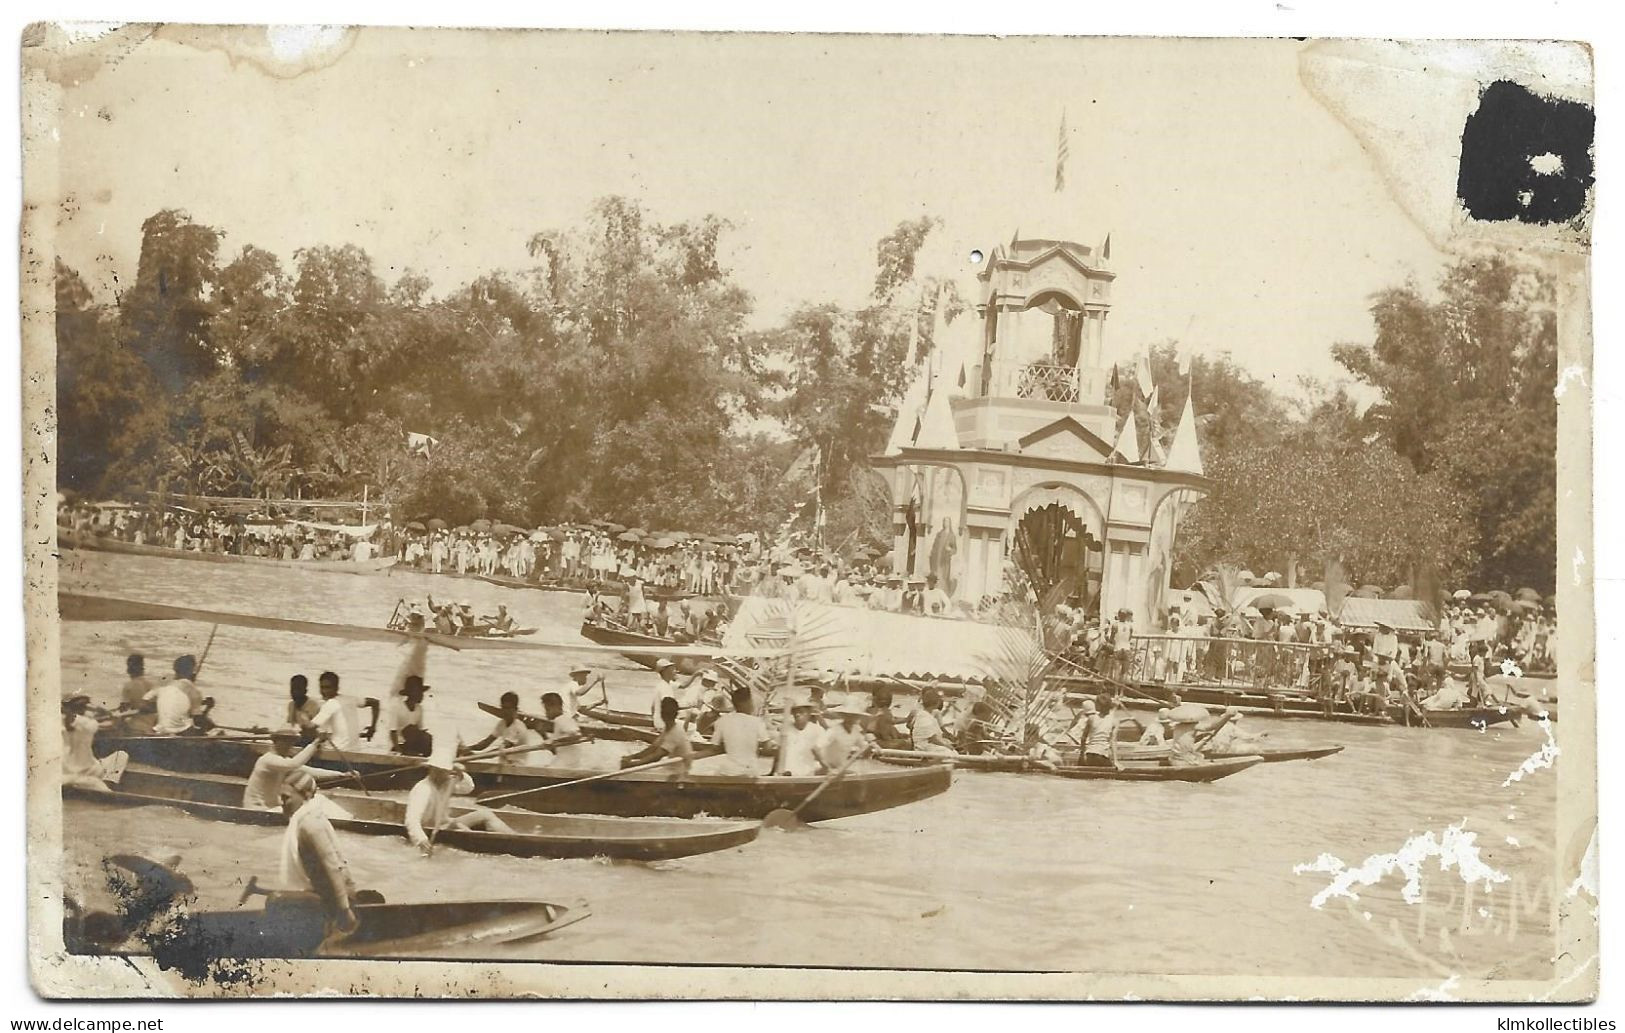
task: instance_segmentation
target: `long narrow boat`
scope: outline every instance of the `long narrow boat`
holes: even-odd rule
[[[1025,755],[996,753],[974,754],[953,753],[949,754],[924,751],[882,749],[873,754],[879,761],[904,767],[920,767],[930,765],[951,765],[955,767],[974,771],[1016,773],[1033,770],[1033,762]]]
[[[61,547],[181,560],[228,564],[242,564],[347,574],[377,574],[394,567],[398,560],[394,557],[381,557],[362,561],[348,560],[288,560],[278,558],[180,550],[163,546],[133,543],[119,539],[58,528],[58,540]]]
[[[353,908],[360,927],[347,937],[328,938],[326,917],[311,894],[276,894],[262,908],[227,911],[188,911],[175,920],[175,927],[187,941],[206,943],[213,956],[228,958],[433,958],[443,953],[539,939],[592,916],[586,905],[569,906],[532,900],[360,904]],[[114,916],[103,916],[97,927],[103,930],[103,941],[91,944],[83,932],[85,921],[73,922],[71,916],[64,933],[69,952],[104,954],[145,953],[138,936],[126,937],[133,950],[105,944],[105,930]]]
[[[1086,780],[1210,782],[1236,773],[1263,762],[1259,756],[1246,756],[1224,760],[1214,760],[1199,764],[1175,765],[1128,763],[1116,768],[1073,766],[1058,767],[1052,773],[1066,778]]]
[[[759,820],[774,809],[795,807],[825,780],[821,777],[738,776],[690,774],[685,780],[674,767],[648,770],[542,793],[513,801],[513,806],[546,813],[683,817],[700,815]],[[849,772],[833,782],[798,815],[806,822],[823,821],[888,809],[939,795],[951,788],[952,768],[941,764],[928,768]],[[216,737],[148,736],[98,739],[98,750],[126,750],[132,762],[185,772],[211,772],[245,778],[268,745]],[[310,764],[330,770],[358,772],[369,789],[406,788],[423,777],[421,757],[351,751],[342,757],[324,748]],[[469,772],[479,789],[499,793],[550,786],[606,773],[601,770],[537,767],[488,760],[469,763]]]
[[[655,647],[656,652],[623,651],[622,656],[644,667],[654,671],[659,660],[669,656],[671,647],[681,648],[707,645],[702,642],[679,642],[674,638],[646,634],[584,621],[580,629],[581,635],[590,641],[600,645],[620,647]],[[688,661],[679,661],[679,667],[686,674],[698,669]]]
[[[605,857],[645,861],[669,859],[722,850],[749,843],[757,837],[760,826],[753,822],[710,820],[701,821],[569,816],[503,809],[498,815],[512,830],[511,834],[446,827],[437,834],[435,844],[481,853],[495,853],[526,857],[569,858]],[[254,825],[285,825],[283,814],[241,807],[245,780],[218,774],[181,774],[131,765],[116,788],[105,794],[67,786],[63,794],[100,803],[128,806],[172,806],[202,818]],[[349,813],[332,819],[334,828],[364,834],[405,837],[405,802],[353,792],[328,792],[328,797]],[[470,806],[453,804],[452,816],[468,812]]]
[[[1265,763],[1277,763],[1298,760],[1314,760],[1333,755],[1343,751],[1345,747],[1341,745],[1327,745],[1312,747],[1270,747],[1266,746],[1246,747],[1236,752],[1225,752],[1209,751],[1203,754],[1212,760],[1237,760],[1250,756],[1257,756]]]

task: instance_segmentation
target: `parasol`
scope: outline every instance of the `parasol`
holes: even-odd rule
[[[632,531],[624,531],[617,536],[617,540],[623,542],[634,543],[640,541],[641,537],[639,533]]]
[[[438,530],[444,530],[447,526],[447,522],[440,518],[433,518],[427,521],[428,528]]]
[[[1381,598],[1383,590],[1378,586],[1373,584],[1361,585],[1352,595],[1361,598]]]
[[[1250,601],[1250,605],[1258,610],[1288,608],[1293,605],[1293,600],[1285,594],[1276,592],[1270,592],[1259,595]]]
[[[1541,599],[1540,593],[1534,589],[1529,587],[1519,588],[1515,595],[1517,599],[1527,601],[1538,603]]]
[[[1387,598],[1391,599],[1408,600],[1414,598],[1414,591],[1411,585],[1405,584],[1398,586],[1387,594]]]
[[[606,533],[613,534],[619,534],[627,530],[626,525],[606,521],[599,525]]]
[[[1256,575],[1252,571],[1243,569],[1239,572],[1237,576],[1239,580],[1249,583],[1256,579]]]
[[[492,522],[484,517],[471,522],[469,526],[474,530],[482,533],[489,532],[492,527]]]
[[[417,521],[413,521],[406,524],[406,529],[414,531],[423,531],[427,530],[426,526],[421,522]]]
[[[1459,589],[1452,593],[1452,598],[1459,600],[1465,600],[1471,598],[1472,593],[1466,589]]]
[[[662,537],[653,539],[647,543],[653,548],[659,550],[668,549],[674,547],[677,543],[669,537]]]

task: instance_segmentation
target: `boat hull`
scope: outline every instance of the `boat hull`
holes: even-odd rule
[[[498,816],[513,829],[511,833],[491,832],[449,826],[438,831],[434,844],[468,851],[528,857],[573,858],[605,857],[644,861],[672,859],[741,846],[755,839],[760,827],[756,823],[732,821],[681,822],[628,818],[585,817],[504,810]],[[260,811],[240,806],[245,783],[241,778],[208,774],[181,774],[131,766],[115,789],[105,794],[66,786],[63,795],[98,803],[125,806],[172,806],[202,818],[249,825],[284,826],[287,819],[279,812]],[[404,802],[348,792],[329,792],[325,794],[350,815],[331,818],[335,830],[405,838]],[[451,809],[453,817],[470,811],[472,803],[455,802]]]
[[[342,560],[286,560],[277,558],[188,551],[159,546],[133,543],[117,539],[59,529],[59,543],[62,547],[187,561],[264,566],[322,572],[370,575],[384,572],[397,565],[396,557],[381,557],[364,561]]]
[[[824,781],[823,777],[759,777],[692,774],[684,780],[675,769],[655,769],[546,792],[513,801],[513,806],[544,813],[688,818],[703,814],[717,817],[759,820],[775,809],[796,807]],[[940,795],[951,787],[953,769],[940,765],[920,769],[850,772],[836,780],[798,815],[805,821],[816,822],[883,810]],[[186,772],[211,772],[245,778],[266,745],[206,737],[150,737],[108,738],[98,749],[127,751],[132,762]],[[407,788],[423,777],[420,757],[350,752],[343,758],[324,748],[310,765],[341,773],[353,766],[370,790]],[[599,770],[530,767],[493,761],[474,761],[467,768],[478,789],[500,794],[558,784],[605,773]]]
[[[1082,780],[1210,782],[1236,773],[1263,762],[1261,757],[1254,755],[1224,760],[1185,765],[1131,764],[1117,768],[1072,766],[1056,768],[1053,774],[1068,778]]]

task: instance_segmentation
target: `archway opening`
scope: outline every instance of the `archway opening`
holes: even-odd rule
[[[1103,548],[1078,515],[1061,503],[1054,502],[1027,512],[1018,523],[1015,536],[1014,560],[1041,599],[1059,584],[1066,584],[1065,597],[1094,615],[1098,610]]]

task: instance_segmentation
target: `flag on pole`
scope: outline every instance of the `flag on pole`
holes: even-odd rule
[[[1150,366],[1148,354],[1143,351],[1137,358],[1135,372],[1141,397],[1149,397],[1155,388],[1155,383]]]
[[[1063,110],[1058,137],[1054,191],[1058,193],[1063,191],[1065,187],[1065,164],[1069,155],[1068,134],[1066,114]]]

